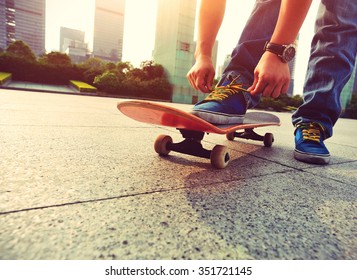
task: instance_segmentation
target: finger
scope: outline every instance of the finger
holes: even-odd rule
[[[257,79],[254,79],[253,84],[246,90],[249,92],[253,95],[254,95],[258,94],[256,90],[256,88],[258,81]]]
[[[275,98],[279,97],[280,93],[281,95],[282,89],[281,85],[277,85],[273,90],[271,93],[271,97]]]
[[[199,85],[201,91],[205,93],[207,93],[211,92],[212,88],[213,81],[215,73],[214,71],[210,71],[208,70],[204,72],[199,76],[198,86]]]
[[[254,95],[258,94],[263,93],[268,85],[268,83],[263,80],[259,80],[256,85],[253,91],[253,92],[250,93]]]
[[[283,94],[287,94],[288,90],[289,90],[290,80],[288,82],[283,85],[281,92]]]
[[[215,76],[215,72],[210,72],[207,74],[206,83],[207,89],[208,91],[212,91],[214,76]]]
[[[195,88],[193,89],[197,90],[196,84],[195,84],[193,75],[192,73],[188,73],[187,76],[187,78],[192,88]]]
[[[196,85],[200,91],[205,92],[203,93],[207,93],[210,91],[207,88],[207,84],[206,79],[202,77],[198,77],[196,80]]]
[[[192,80],[192,75],[193,75],[191,71],[189,71],[186,75],[186,77],[192,87],[193,87]]]
[[[271,97],[275,89],[274,83],[267,83],[265,87],[262,92],[262,95],[265,97]]]
[[[254,74],[254,80],[252,84],[247,90],[248,91],[253,95],[257,94],[256,88],[259,81],[259,75],[256,71]]]

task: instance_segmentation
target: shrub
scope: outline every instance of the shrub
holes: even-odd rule
[[[17,57],[11,56],[4,54],[0,55],[0,71],[12,73],[12,78],[15,80],[25,81],[37,83],[56,84],[68,84],[69,80],[82,80],[84,75],[82,70],[75,65],[57,65],[40,63],[36,61],[32,62]]]
[[[357,119],[357,92],[353,92],[351,102],[347,105],[345,110],[342,116],[342,117],[354,119]]]
[[[262,97],[259,103],[256,107],[256,108],[273,110],[276,111],[289,111],[296,110],[303,102],[303,101],[302,97],[297,95],[292,97],[290,97],[286,95],[280,95],[277,99],[272,98]]]
[[[36,60],[36,56],[28,45],[24,42],[20,40],[10,43],[6,49],[6,53],[11,56],[12,56],[22,59],[20,60],[25,60],[31,62],[35,62]]]
[[[94,79],[94,80],[93,84],[96,86],[102,91],[113,94],[114,93],[118,91],[120,86],[117,76],[113,73],[108,71],[98,76]]]

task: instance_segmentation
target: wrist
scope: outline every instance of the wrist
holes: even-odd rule
[[[264,51],[267,52],[275,54],[276,56],[280,58],[282,62],[286,63],[292,60],[295,56],[296,50],[295,45],[291,44],[285,45],[287,44],[279,44],[267,41],[264,47]]]
[[[210,61],[212,60],[211,55],[206,53],[196,52],[194,56],[196,61],[201,60],[210,60]]]

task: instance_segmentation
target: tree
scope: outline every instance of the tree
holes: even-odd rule
[[[132,79],[147,80],[147,76],[145,72],[142,69],[138,68],[134,68],[132,69],[126,74],[128,78]]]
[[[262,97],[256,108],[272,110],[279,111],[284,111],[288,110],[289,111],[296,110],[303,102],[302,97],[297,95],[292,97],[290,97],[287,95],[280,95],[279,97],[275,99],[270,97]]]
[[[150,80],[157,78],[162,78],[165,74],[165,72],[163,66],[161,65],[156,64],[152,61],[145,61],[141,63],[141,68],[146,75],[146,77],[149,81]]]
[[[71,66],[72,64],[71,58],[66,54],[65,53],[57,52],[51,52],[49,53],[44,55],[39,58],[39,60],[41,63],[53,65],[58,66]]]
[[[347,106],[344,112],[343,116],[347,118],[357,119],[357,92],[353,92],[352,95],[351,101]]]
[[[107,71],[100,75],[96,76],[93,83],[98,89],[109,93],[114,93],[117,91],[118,91],[120,84],[118,79],[115,73],[109,72],[111,71]]]
[[[104,71],[106,63],[102,60],[98,58],[94,57],[93,57],[84,61],[83,63],[79,64],[79,66],[86,69],[99,70]]]
[[[134,67],[133,66],[130,62],[118,62],[116,66],[116,67],[118,71],[124,73],[122,74],[126,74],[132,70],[133,70]]]
[[[111,71],[116,70],[116,64],[112,62],[110,62],[106,64],[106,70]]]
[[[12,56],[31,62],[35,62],[36,60],[36,56],[28,45],[24,42],[20,40],[18,40],[8,45],[6,52],[8,55]]]
[[[83,71],[84,81],[92,85],[94,81],[96,76],[103,74],[104,71],[105,73],[106,64],[104,61],[98,58],[90,58],[78,65]]]

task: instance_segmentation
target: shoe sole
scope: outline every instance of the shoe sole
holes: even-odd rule
[[[298,160],[303,162],[315,164],[322,165],[328,164],[330,161],[330,155],[313,154],[305,153],[302,152],[297,150],[294,150],[294,158]]]
[[[201,110],[194,110],[190,112],[190,113],[210,123],[215,124],[219,124],[224,125],[242,123],[244,119],[244,115],[237,115],[227,114],[216,112],[207,111]]]

